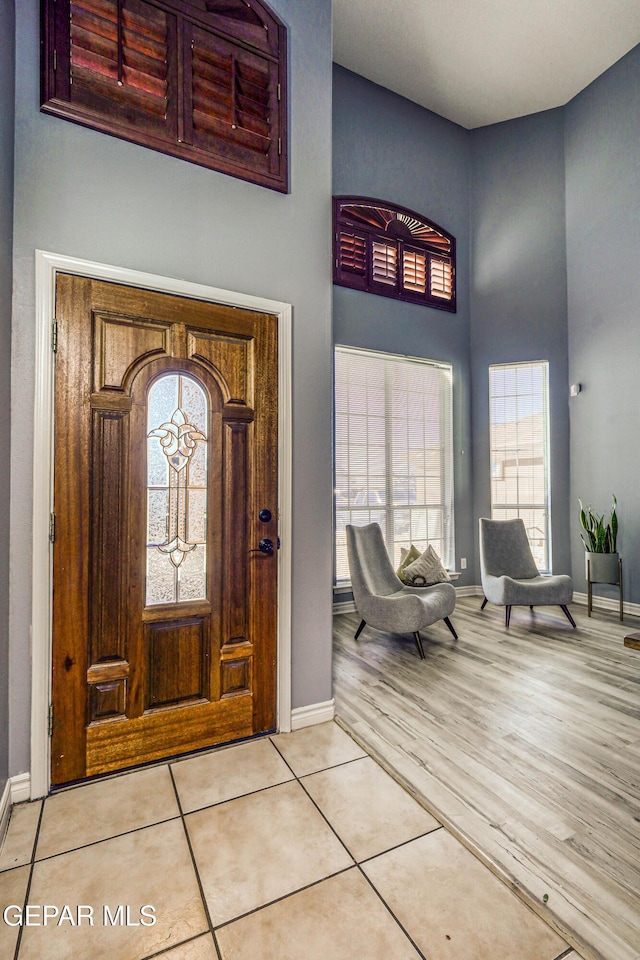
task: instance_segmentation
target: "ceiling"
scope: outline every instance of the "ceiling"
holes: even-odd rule
[[[640,41],[640,0],[333,0],[334,60],[349,69],[469,129],[522,116],[565,104]]]

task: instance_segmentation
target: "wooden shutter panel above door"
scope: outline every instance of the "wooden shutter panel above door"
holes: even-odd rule
[[[210,32],[194,25],[185,36],[185,104],[184,137],[194,147],[205,152],[215,150],[231,166],[247,167],[270,177],[278,175],[282,155],[278,127],[278,76],[277,63],[232,44]]]
[[[245,0],[205,0],[196,5],[204,8],[208,25],[222,35],[234,38],[257,50],[278,58],[281,52],[280,47],[282,36],[280,29],[280,23],[264,4],[249,3]]]
[[[138,132],[158,142],[175,141],[177,132],[175,17],[143,0],[56,0],[53,88],[49,111],[83,123],[91,118],[91,126],[106,132],[128,137],[128,131],[134,124]]]
[[[43,0],[42,110],[98,130],[284,192],[287,188],[286,85],[286,29],[260,0]]]

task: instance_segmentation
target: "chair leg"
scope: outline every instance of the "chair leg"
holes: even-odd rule
[[[363,620],[362,620],[355,634],[354,639],[356,639],[356,641],[367,623]]]
[[[533,611],[534,607],[535,606],[531,604],[530,606],[530,610]]]
[[[486,597],[485,595],[481,606],[481,610],[483,610],[486,605],[488,601]]]
[[[458,636],[449,618],[448,617],[444,617],[444,622],[452,634],[455,640],[458,640]]]
[[[571,614],[567,606],[565,605],[560,605],[563,612],[573,627],[576,628],[576,623]]]
[[[422,640],[418,631],[415,631],[413,634],[418,650],[421,659],[425,659],[425,656],[423,647]]]
[[[509,628],[511,611],[511,605],[507,605],[505,609],[505,624],[506,628]]]

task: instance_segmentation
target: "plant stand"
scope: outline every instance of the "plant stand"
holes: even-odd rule
[[[622,558],[618,556],[618,577],[617,581],[609,580],[597,580],[591,578],[591,565],[588,555],[586,560],[588,615],[590,618],[592,614],[592,587],[593,583],[608,583],[619,586],[619,616],[621,623],[623,620],[623,583]]]

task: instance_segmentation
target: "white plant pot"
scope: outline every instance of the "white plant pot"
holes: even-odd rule
[[[585,557],[585,577],[593,583],[599,583],[618,584],[620,579],[619,564],[619,557],[618,553],[596,553],[586,552]]]

